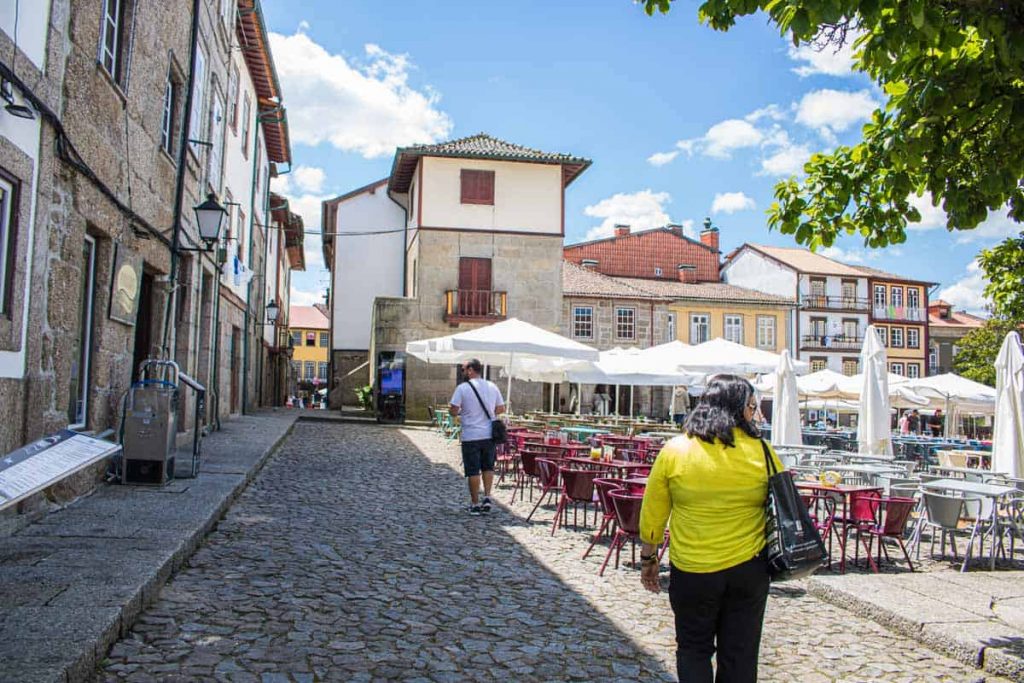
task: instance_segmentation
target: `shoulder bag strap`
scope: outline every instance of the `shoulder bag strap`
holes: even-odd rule
[[[489,419],[493,421],[494,419],[484,403],[481,398],[477,390],[473,384],[472,381],[467,379],[467,382],[476,396],[482,408]]]
[[[761,443],[765,458],[767,471],[769,478],[777,474],[777,469],[774,464],[767,442],[762,437]]]

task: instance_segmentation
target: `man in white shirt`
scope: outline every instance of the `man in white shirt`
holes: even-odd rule
[[[462,457],[471,499],[470,515],[488,514],[493,506],[490,497],[497,451],[493,440],[491,421],[506,411],[500,391],[494,383],[482,378],[483,367],[479,360],[473,359],[463,364],[462,369],[466,380],[457,386],[450,401],[449,414],[460,417]],[[478,500],[481,478],[484,489],[483,501]]]

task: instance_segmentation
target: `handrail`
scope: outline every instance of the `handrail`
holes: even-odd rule
[[[846,310],[869,311],[871,306],[871,302],[868,298],[822,295],[810,294],[801,296],[801,307],[804,308],[837,310]]]

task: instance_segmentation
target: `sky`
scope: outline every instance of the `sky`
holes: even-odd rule
[[[649,17],[631,0],[519,0],[499,3],[407,0],[385,3],[338,0],[262,0],[289,121],[293,161],[292,172],[274,180],[274,189],[286,195],[309,229],[320,229],[320,202],[388,176],[396,147],[454,139],[482,132],[525,146],[586,157],[594,162],[566,191],[566,244],[608,235],[617,222],[637,230],[679,222],[694,236],[707,216],[720,230],[721,249],[726,253],[745,242],[795,247],[792,237],[768,230],[765,212],[772,202],[774,183],[800,170],[810,154],[859,141],[861,126],[884,98],[868,77],[851,71],[849,52],[795,47],[759,14],[742,20],[725,34],[699,24],[695,1],[679,0],[669,14]],[[974,257],[1018,229],[999,211],[974,231],[947,232],[944,214],[925,197],[917,200],[924,221],[912,227],[904,244],[880,250],[868,249],[859,237],[846,237],[821,253],[848,263],[862,264],[939,284],[932,293],[973,312],[982,310],[984,281]],[[316,235],[306,234],[306,272],[293,274],[293,304],[321,302],[329,280]]]

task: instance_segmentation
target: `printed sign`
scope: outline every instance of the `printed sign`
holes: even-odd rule
[[[119,445],[67,430],[58,433],[27,445],[0,458],[0,510],[119,450]]]

